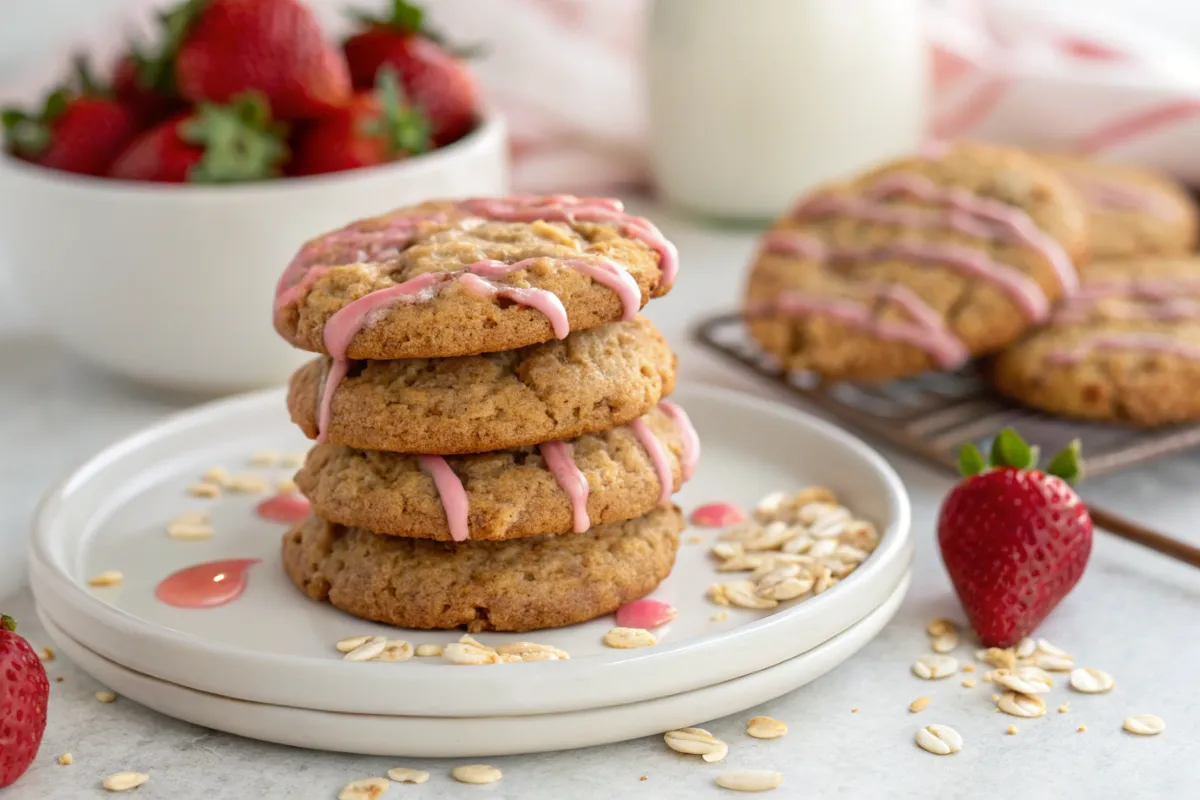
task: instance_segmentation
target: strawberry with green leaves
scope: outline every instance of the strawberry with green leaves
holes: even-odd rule
[[[434,142],[440,146],[456,140],[471,130],[476,124],[479,110],[479,91],[466,63],[446,45],[442,37],[427,26],[423,9],[406,0],[393,0],[390,14],[384,18],[361,14],[355,16],[363,29],[345,40],[343,47],[355,88],[366,89],[374,86],[380,70],[388,65],[395,70],[410,101],[425,113],[430,122]]]
[[[964,446],[960,454],[960,467],[965,479],[954,487],[943,502],[937,526],[941,556],[965,611],[980,640],[987,646],[1010,647],[1035,630],[1080,580],[1091,552],[1093,527],[1087,508],[1069,484],[1080,476],[1078,441],[1054,457],[1043,471],[1037,469],[1038,449],[1028,446],[1015,431],[1006,429],[995,437],[988,461],[972,443]]]
[[[294,158],[289,170],[291,174],[302,175],[322,174],[378,165],[403,159],[426,151],[431,146],[428,122],[420,111],[407,104],[394,71],[386,67],[380,72],[378,88],[372,91],[357,92],[346,108],[312,123],[298,135],[294,147]]]
[[[0,615],[0,788],[11,785],[24,773],[37,755],[45,731],[49,689],[49,683],[44,667],[28,642],[16,633],[16,623],[10,616]]]
[[[116,160],[109,173],[111,177],[129,180],[163,182],[228,183],[278,177],[289,152],[285,143],[286,128],[271,120],[265,101],[254,92],[236,97],[229,105],[202,103],[191,111],[171,118],[138,137]]]
[[[17,158],[49,168],[85,175],[103,175],[113,160],[136,134],[137,126],[134,115],[94,81],[84,59],[76,58],[74,85],[64,86],[51,93],[40,110],[33,114],[11,107],[0,113],[4,131],[6,149]]]

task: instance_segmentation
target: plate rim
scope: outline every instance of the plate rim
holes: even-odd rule
[[[747,622],[734,628],[673,642],[652,649],[595,654],[572,660],[573,681],[591,677],[622,681],[622,676],[649,663],[660,670],[665,660],[722,656],[717,648],[736,647],[749,639],[770,634],[792,621],[800,608],[805,616],[820,615],[846,595],[840,593],[850,586],[866,590],[867,582],[887,580],[889,592],[910,566],[913,551],[911,503],[902,480],[883,456],[855,435],[809,413],[772,400],[709,384],[683,382],[674,394],[686,407],[688,395],[781,418],[848,451],[875,473],[885,488],[889,520],[876,553],[842,583],[827,592],[788,609]],[[273,410],[283,408],[284,388],[273,388],[215,401],[175,413],[106,447],[49,490],[38,505],[29,546],[30,584],[40,605],[55,608],[69,606],[72,612],[133,639],[152,640],[192,655],[257,664],[265,669],[295,669],[297,657],[313,662],[315,671],[327,668],[315,658],[247,651],[151,623],[98,599],[56,562],[47,549],[56,510],[74,489],[128,454],[189,427],[210,424],[229,415],[267,413],[268,403]],[[113,651],[90,640],[88,634],[56,612],[56,618],[75,637],[102,653]],[[630,702],[671,693],[628,686],[618,702]],[[512,683],[494,677],[457,678],[457,683]],[[438,679],[441,690],[453,693],[455,679],[444,674]],[[773,664],[795,655],[793,651],[774,659]],[[694,688],[708,684],[694,679],[690,685]],[[170,682],[171,675],[155,675]],[[546,665],[527,665],[535,670]],[[250,702],[262,698],[244,697]]]

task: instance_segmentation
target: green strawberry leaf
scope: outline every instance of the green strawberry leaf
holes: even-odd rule
[[[966,443],[960,449],[958,461],[960,473],[965,477],[972,477],[981,473],[987,468],[987,464],[982,454],[977,446],[972,443]]]
[[[16,621],[11,616],[5,615],[0,615],[0,629],[8,631],[16,631]]]
[[[385,27],[412,34],[426,34],[423,29],[425,12],[421,7],[405,0],[392,0],[392,7],[389,15],[381,17],[368,12],[353,9],[348,12],[350,17],[363,25]]]
[[[1013,429],[1005,428],[997,434],[992,443],[990,454],[990,460],[991,466],[996,467],[1002,466],[1020,469],[1028,469],[1035,466],[1035,453]]]
[[[367,136],[383,138],[386,143],[388,155],[394,157],[404,154],[413,155],[426,152],[431,144],[429,121],[421,110],[407,103],[397,72],[392,66],[383,66],[377,75],[376,93],[382,107],[382,114],[379,119],[367,120],[361,127],[361,132]]]
[[[1076,482],[1082,477],[1083,471],[1079,456],[1081,448],[1081,440],[1075,439],[1065,448],[1053,457],[1044,471],[1048,474],[1054,475],[1070,483]]]
[[[204,149],[203,158],[191,168],[188,181],[200,183],[227,183],[278,177],[289,152],[285,144],[286,126],[272,121],[265,97],[256,92],[247,92],[235,96],[229,105],[201,103],[191,117],[178,125],[177,132],[182,141]]]

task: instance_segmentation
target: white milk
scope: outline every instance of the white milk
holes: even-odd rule
[[[921,0],[653,0],[647,45],[652,131],[652,159],[658,185],[668,200],[697,212],[736,220],[776,217],[799,194],[821,182],[846,175],[882,159],[915,150],[920,144],[925,130],[928,56],[922,33]]]

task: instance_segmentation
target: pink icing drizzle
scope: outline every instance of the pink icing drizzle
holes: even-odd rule
[[[1200,305],[1195,298],[1186,295],[1200,295],[1200,279],[1180,278],[1153,278],[1147,277],[1086,285],[1054,314],[1053,321],[1057,323],[1071,323],[1084,321],[1089,318],[1089,313],[1106,300],[1120,298],[1136,304],[1136,308],[1122,309],[1121,313],[1106,312],[1106,316],[1124,319],[1138,319],[1163,320],[1200,318]]]
[[[724,502],[717,502],[700,506],[693,510],[689,518],[692,524],[702,527],[726,527],[745,521],[746,515],[741,509],[734,505]]]
[[[446,516],[452,539],[457,542],[465,541],[469,538],[468,515],[468,501],[465,489],[460,478],[455,474],[443,457],[435,455],[420,455],[418,461],[421,469],[432,477]]]
[[[175,572],[159,583],[156,589],[156,598],[169,605],[182,608],[208,608],[227,604],[242,594],[246,585],[246,572],[252,566],[259,563],[261,559],[235,559],[215,561],[199,564]]]
[[[1200,361],[1200,347],[1188,344],[1166,335],[1147,333],[1130,332],[1103,334],[1086,339],[1074,348],[1051,351],[1046,358],[1051,364],[1072,365],[1080,363],[1094,350],[1137,350],[1155,352]]]
[[[256,506],[256,513],[262,518],[271,521],[289,523],[297,522],[307,517],[311,510],[311,503],[302,495],[294,493],[286,493],[264,500]]]
[[[1043,321],[1049,313],[1049,301],[1038,284],[1019,270],[995,261],[982,252],[959,245],[909,241],[898,241],[876,247],[858,248],[830,246],[813,236],[795,231],[776,230],[764,235],[763,246],[766,251],[786,254],[826,262],[835,261],[865,262],[886,260],[894,258],[910,258],[954,268],[992,284],[1009,296],[1027,318],[1033,321]]]
[[[556,339],[564,339],[570,332],[570,327],[566,311],[560,299],[551,292],[535,288],[513,287],[500,285],[474,274],[469,273],[461,276],[458,280],[463,289],[470,294],[486,298],[505,297],[517,303],[540,311],[550,322]]]
[[[568,445],[562,441],[552,441],[541,444],[539,448],[541,454],[559,486],[568,494],[572,505],[574,532],[579,533],[587,531],[591,526],[587,508],[587,502],[589,494],[589,485],[585,477],[574,461]]]
[[[650,458],[660,481],[661,489],[658,503],[662,504],[669,500],[673,487],[673,475],[665,449],[662,444],[651,432],[644,419],[640,418],[630,423],[630,427]]]
[[[942,228],[989,240],[1019,244],[1035,250],[1048,260],[1058,275],[1065,296],[1072,294],[1078,288],[1078,276],[1069,256],[1058,242],[1039,229],[1031,217],[1019,208],[954,187],[945,188],[918,174],[895,173],[881,177],[861,195],[818,194],[804,200],[793,209],[793,216],[798,219],[816,218],[834,214],[913,228]],[[882,202],[897,196],[907,196],[942,207],[934,209],[901,207]]]
[[[1179,208],[1157,192],[1137,186],[1131,182],[1114,179],[1110,180],[1080,173],[1071,173],[1066,176],[1069,183],[1081,193],[1090,205],[1102,211],[1133,211],[1145,213],[1164,218],[1178,216]]]
[[[684,481],[690,480],[694,474],[700,455],[700,438],[685,411],[673,402],[664,400],[658,405],[672,420],[682,441],[681,475]]]
[[[669,604],[662,601],[651,599],[642,599],[620,606],[616,613],[616,622],[618,626],[631,628],[650,629],[661,627],[675,619],[677,612],[675,608]]]

